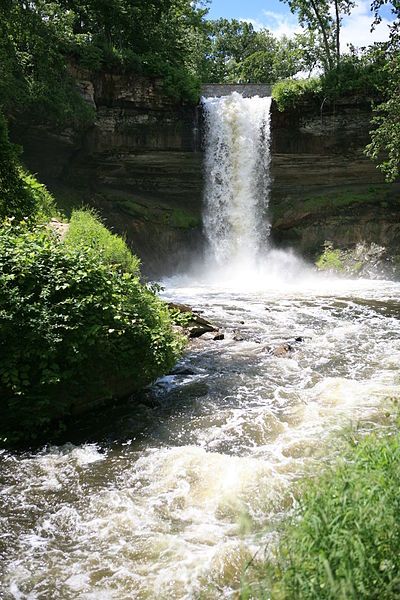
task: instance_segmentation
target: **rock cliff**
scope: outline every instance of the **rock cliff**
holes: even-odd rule
[[[201,215],[202,181],[201,154],[198,147],[197,108],[179,103],[165,95],[161,79],[107,73],[93,74],[83,70],[72,69],[84,99],[96,110],[94,124],[82,131],[67,130],[57,131],[26,122],[14,124],[11,132],[14,140],[23,146],[25,164],[38,175],[57,196],[66,212],[73,206],[87,204],[97,208],[109,225],[125,235],[131,247],[142,259],[145,272],[150,275],[173,272],[201,250]]]
[[[315,256],[321,249],[326,239],[341,247],[350,247],[361,242],[382,244],[399,253],[400,241],[400,185],[387,185],[373,163],[362,152],[369,140],[371,105],[366,99],[349,98],[332,105],[317,106],[310,103],[281,113],[273,106],[271,118],[272,136],[272,176],[273,180],[270,205],[272,221],[272,234],[275,242],[282,245],[292,245],[304,254]]]
[[[201,212],[202,200],[201,108],[181,104],[166,96],[161,79],[105,73],[93,74],[75,68],[73,74],[85,99],[96,111],[95,123],[83,131],[55,131],[29,123],[16,123],[12,130],[13,139],[24,147],[24,161],[57,195],[66,211],[73,205],[89,204],[97,208],[112,227],[124,234],[132,248],[142,259],[145,272],[153,276],[171,273],[184,267],[202,248]],[[320,253],[326,240],[345,248],[361,242],[383,244],[397,252],[400,245],[400,197],[398,185],[386,186],[374,164],[363,155],[370,127],[371,108],[368,100],[352,98],[330,105],[317,106],[310,103],[281,113],[272,106],[272,182],[270,208],[273,240],[277,245],[294,247],[311,258]]]

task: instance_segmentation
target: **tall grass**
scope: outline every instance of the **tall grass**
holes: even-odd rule
[[[101,222],[97,215],[91,210],[73,210],[71,217],[68,231],[64,240],[67,245],[72,248],[91,248],[98,253],[105,263],[117,265],[124,271],[132,273],[138,273],[140,262],[138,258],[132,254],[123,238],[110,232]]]
[[[400,436],[397,430],[388,434],[373,433],[352,442],[340,462],[330,467],[319,476],[305,481],[300,492],[300,497],[296,513],[286,524],[279,549],[277,563],[264,565],[264,581],[243,592],[242,598],[258,598],[316,600],[351,600],[367,599],[392,600],[400,597]]]

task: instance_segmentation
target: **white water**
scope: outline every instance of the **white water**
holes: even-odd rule
[[[257,233],[258,220],[249,216],[245,230],[232,236],[236,227],[209,229],[209,240],[222,239],[225,253],[232,252],[242,270],[227,269],[227,254],[214,254],[222,269],[197,281],[185,279],[166,282],[165,297],[190,304],[225,329],[225,340],[218,342],[197,341],[180,363],[183,371],[163,377],[151,390],[151,402],[129,404],[119,412],[110,411],[89,427],[93,433],[88,443],[75,443],[24,454],[0,453],[2,480],[0,499],[0,563],[3,597],[19,600],[213,600],[236,598],[242,573],[256,552],[261,559],[276,539],[277,522],[290,510],[293,484],[305,471],[314,469],[338,450],[342,427],[360,424],[365,430],[377,424],[384,427],[389,398],[399,395],[400,333],[400,284],[382,281],[337,281],[316,277],[293,257],[272,250],[256,264],[240,240],[247,239],[258,252],[263,232]],[[267,348],[301,336],[304,340],[289,357],[275,357]],[[232,216],[222,197],[216,204],[229,223]],[[250,204],[259,216],[259,199]]]
[[[269,174],[270,150],[270,112],[271,98],[243,98],[238,92],[226,97],[203,99],[203,109],[205,121],[205,203],[204,226],[210,249],[210,257],[218,265],[243,272],[248,269],[254,270],[261,250],[265,250],[270,225],[266,219],[270,181]]]

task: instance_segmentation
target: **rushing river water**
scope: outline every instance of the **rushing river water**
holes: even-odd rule
[[[208,102],[210,145],[206,151],[209,173],[205,222],[209,245],[208,263],[199,276],[165,281],[164,297],[189,304],[224,330],[224,340],[195,340],[174,372],[158,381],[143,398],[89,417],[77,432],[67,432],[68,443],[23,453],[0,452],[0,558],[1,598],[19,600],[210,600],[236,597],[246,566],[274,545],[278,523],[291,507],[291,492],[297,479],[335,452],[336,440],[350,424],[381,422],[389,398],[398,396],[400,353],[400,284],[382,281],[338,281],[316,276],[291,254],[270,250],[262,258],[260,250],[269,246],[263,236],[269,230],[263,218],[268,198],[268,171],[269,99],[246,102],[235,94],[230,100]],[[273,348],[289,342],[294,351],[275,356]]]
[[[151,400],[138,408],[127,406],[121,416],[108,414],[95,443],[68,444],[30,453],[1,455],[1,563],[4,598],[21,599],[198,599],[231,598],[247,563],[259,548],[261,554],[273,538],[277,521],[290,504],[290,486],[304,471],[331,451],[333,437],[345,424],[378,419],[387,398],[398,394],[400,353],[399,285],[387,282],[323,282],[268,290],[240,290],[208,286],[167,288],[166,295],[200,308],[226,331],[224,341],[195,342],[183,359],[177,374],[165,377],[152,388]],[[291,356],[275,357],[266,348],[302,336]]]

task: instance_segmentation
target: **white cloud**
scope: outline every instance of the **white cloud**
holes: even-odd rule
[[[280,37],[284,35],[288,36],[292,36],[296,33],[301,32],[301,28],[298,23],[297,18],[291,13],[279,13],[271,11],[264,10],[263,12],[266,22],[266,26],[275,36]]]
[[[370,0],[359,0],[349,16],[344,16],[341,31],[341,42],[342,50],[345,52],[349,43],[357,47],[366,46],[375,42],[384,41],[388,39],[388,26],[391,22],[385,19],[377,26],[373,32],[370,31],[373,18],[370,11]],[[280,13],[272,11],[264,10],[262,18],[258,19],[247,18],[239,19],[251,23],[256,30],[267,28],[277,37],[287,36],[291,36],[302,31],[298,23],[296,16],[289,11]]]
[[[264,10],[262,19],[246,18],[239,18],[240,21],[244,21],[252,24],[255,30],[266,29],[270,30],[275,36],[280,37],[284,35],[291,36],[301,31],[301,27],[299,25],[295,16],[290,13],[287,14]]]
[[[356,6],[349,16],[344,17],[341,32],[341,43],[344,52],[349,43],[357,47],[366,46],[373,43],[387,40],[389,35],[388,26],[391,22],[384,18],[381,23],[377,26],[373,32],[370,31],[373,19],[370,10],[370,4],[369,0],[359,0]]]

